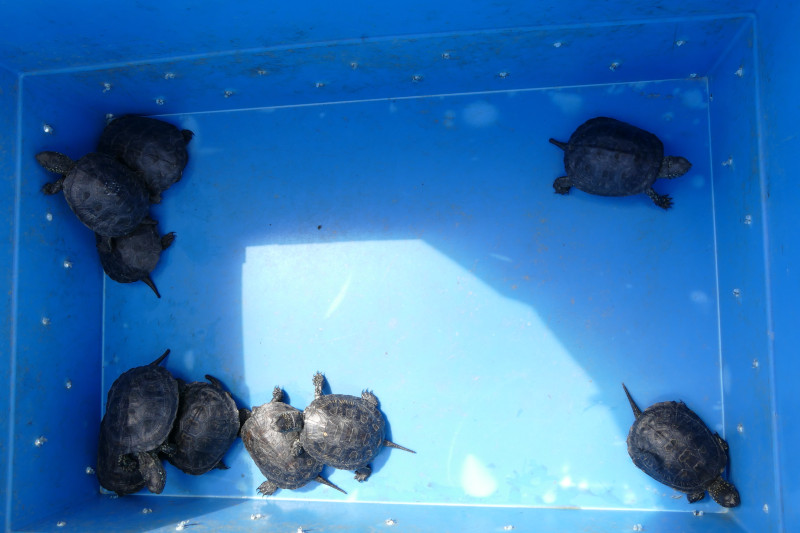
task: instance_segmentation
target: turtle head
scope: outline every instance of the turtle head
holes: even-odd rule
[[[708,488],[708,491],[711,497],[720,505],[727,508],[737,507],[740,503],[740,497],[738,491],[733,484],[726,481],[720,476],[714,480]]]
[[[675,178],[683,175],[691,169],[692,165],[687,159],[679,156],[666,156],[663,160],[659,172],[658,178]]]
[[[61,153],[52,151],[45,151],[37,154],[36,157],[38,163],[47,170],[58,174],[65,175],[75,166],[75,162],[67,156]]]

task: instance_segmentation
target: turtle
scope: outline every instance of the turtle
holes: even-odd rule
[[[656,193],[652,186],[658,178],[676,178],[688,172],[692,165],[687,159],[677,156],[665,156],[662,142],[653,134],[630,124],[609,117],[596,117],[587,121],[577,128],[567,143],[549,139],[551,143],[564,150],[564,163],[567,175],[556,179],[553,184],[556,193],[564,195],[573,187],[588,193],[603,196],[625,196],[646,193],[659,208],[668,209],[674,204],[669,196]]]
[[[187,146],[194,134],[189,130],[181,130],[171,124],[157,119],[133,115],[125,115],[110,122],[105,128],[98,142],[97,150],[116,157],[133,169],[142,171],[152,203],[160,203],[162,192],[181,179],[183,171],[188,161]]]
[[[240,428],[239,411],[231,395],[217,378],[206,374],[207,382],[179,383],[179,408],[169,441],[175,449],[173,455],[166,457],[169,462],[187,474],[200,475],[215,469],[229,469],[222,461],[222,457],[228,450],[238,435]]]
[[[162,251],[168,248],[173,243],[175,236],[173,231],[161,237],[156,228],[156,222],[148,218],[130,233],[119,237],[107,237],[96,234],[96,246],[102,267],[105,272],[112,280],[122,283],[130,283],[138,281],[142,281],[150,287],[158,298],[162,298],[149,273],[156,267]]]
[[[347,494],[343,490],[320,475],[324,465],[305,452],[300,444],[300,436],[303,425],[303,415],[301,411],[285,403],[282,388],[274,387],[272,401],[257,407],[253,407],[252,411],[242,410],[242,418],[244,422],[241,429],[241,436],[246,449],[251,457],[267,480],[258,487],[257,491],[264,496],[272,495],[277,489],[296,489],[305,485],[310,481],[315,481]]]
[[[135,468],[127,470],[122,467],[118,460],[120,455],[119,451],[109,445],[108,431],[106,423],[101,423],[98,447],[96,475],[101,486],[107,490],[115,492],[120,496],[137,492],[146,486],[146,482],[138,468],[138,461],[134,458]]]
[[[686,493],[689,504],[704,499],[706,490],[716,502],[724,507],[737,507],[740,503],[740,496],[734,485],[722,478],[722,473],[728,462],[728,445],[717,433],[713,433],[699,417],[682,402],[667,401],[654,404],[642,412],[632,398],[624,383],[623,388],[634,413],[635,419],[627,438],[628,453],[636,466],[654,479],[676,490]]]
[[[132,368],[117,378],[109,390],[103,423],[109,447],[118,453],[118,462],[123,469],[129,472],[138,469],[151,492],[160,494],[165,486],[166,473],[158,456],[159,452],[170,455],[175,451],[167,442],[177,414],[179,397],[178,384],[169,371],[159,365],[171,351],[167,349],[164,354],[148,365]]]
[[[45,184],[42,188],[44,194],[51,195],[62,191],[70,208],[82,223],[97,234],[113,237],[124,235],[134,230],[148,214],[149,206],[147,190],[140,175],[130,169],[113,157],[103,153],[88,153],[75,162],[64,154],[52,151],[44,151],[36,155],[37,162],[47,170],[62,175],[57,181]]]
[[[411,453],[415,452],[385,439],[385,420],[378,408],[378,400],[372,392],[364,390],[361,397],[338,394],[323,394],[322,390],[325,380],[323,373],[317,372],[314,376],[315,398],[303,412],[304,425],[300,441],[303,448],[315,459],[335,468],[355,471],[355,479],[360,482],[366,481],[371,474],[372,470],[369,464],[383,446],[400,449]]]

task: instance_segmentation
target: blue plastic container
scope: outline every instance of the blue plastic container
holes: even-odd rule
[[[800,425],[797,396],[800,296],[797,207],[800,145],[796,58],[799,4],[757,0],[607,2],[311,2],[286,4],[154,1],[68,3],[46,0],[0,6],[0,141],[2,320],[0,479],[5,531],[407,531],[800,532]],[[183,380],[200,380],[206,372],[222,379],[242,406],[261,405],[279,384],[301,410],[313,399],[312,374],[324,370],[333,393],[356,394],[369,387],[380,400],[392,440],[418,452],[381,451],[370,480],[359,485],[348,471],[324,471],[348,496],[316,484],[263,499],[254,492],[263,478],[238,440],[225,458],[231,469],[193,478],[168,466],[167,488],[160,497],[143,493],[118,499],[100,491],[95,476],[97,433],[108,386],[123,370],[152,361],[167,348],[173,350],[165,366]],[[62,198],[41,195],[40,186],[53,178],[33,158],[41,150],[58,150],[76,158],[92,150],[109,114],[154,115],[195,132],[185,176],[151,212],[162,231],[178,235],[152,276],[164,297],[158,301],[144,284],[120,285],[103,276],[92,236],[73,216]],[[693,504],[632,466],[624,442],[633,417],[620,385],[624,380],[641,406],[681,398],[730,443],[729,477],[741,492],[742,506],[726,511],[709,499]],[[624,120],[658,134],[669,154],[686,156],[694,166],[684,177],[655,184],[676,202],[667,212],[645,197],[601,198],[577,191],[555,196],[551,182],[563,173],[563,155],[547,138],[565,139],[585,120],[602,114]]]

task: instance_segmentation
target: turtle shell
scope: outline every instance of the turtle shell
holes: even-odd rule
[[[155,450],[167,440],[175,420],[178,408],[178,384],[169,371],[157,365],[163,357],[147,366],[136,367],[125,372],[113,383],[108,393],[105,420],[109,445],[121,455]]]
[[[623,196],[639,194],[648,190],[657,179],[664,156],[663,143],[653,134],[634,126],[615,119],[604,117],[598,117],[589,120],[577,128],[570,138],[565,149],[564,164],[571,185],[585,192],[603,196]]]
[[[339,469],[355,470],[369,464],[384,443],[385,421],[377,407],[363,398],[349,395],[329,394],[316,398],[304,411],[304,428],[301,435],[302,446],[311,456],[324,463]]]
[[[82,223],[97,234],[114,237],[124,235],[134,230],[148,214],[149,205],[148,194],[143,182],[136,173],[109,155],[98,153],[90,153],[81,158],[64,174],[63,193],[70,208]]]
[[[101,423],[98,447],[96,475],[101,486],[107,490],[114,491],[120,496],[137,492],[145,487],[146,481],[137,467],[128,472],[120,466],[118,460],[121,453],[110,445],[106,421],[106,416]]]
[[[145,181],[150,192],[152,201],[159,202],[161,193],[181,179],[183,171],[188,161],[188,154],[186,147],[193,134],[187,130],[181,130],[169,123],[152,118],[127,115],[111,121],[104,130],[98,143],[98,151],[117,157],[130,167],[143,172]]]
[[[669,401],[654,404],[646,409],[636,419],[630,430],[627,440],[628,452],[635,465],[656,480],[679,491],[690,493],[705,490],[711,482],[720,476],[728,461],[727,453],[719,439],[703,422],[699,417],[682,402]]]
[[[317,460],[303,450],[296,456],[292,452],[300,438],[303,421],[302,412],[291,406],[280,401],[273,401],[252,409],[252,413],[242,426],[241,435],[245,447],[263,475],[271,482],[283,489],[297,489],[316,479],[322,470],[324,464]],[[288,429],[280,424],[282,419],[290,419],[294,421],[293,427]]]
[[[240,427],[238,409],[230,393],[224,390],[220,382],[211,376],[206,376],[211,383],[201,382],[190,383],[181,387],[178,413],[170,437],[170,443],[175,446],[175,453],[168,457],[168,461],[181,470],[189,474],[196,475],[204,474],[217,466],[237,436]]]

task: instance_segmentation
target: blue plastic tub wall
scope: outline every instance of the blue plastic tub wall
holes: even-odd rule
[[[0,174],[2,181],[3,352],[0,439],[0,486],[6,531],[173,531],[183,523],[193,531],[366,531],[800,531],[797,393],[798,302],[797,163],[797,4],[747,1],[629,2],[430,2],[287,5],[158,2],[74,4],[48,1],[0,7]],[[243,407],[264,404],[277,384],[301,410],[313,399],[312,374],[324,370],[333,393],[375,392],[389,423],[389,438],[418,452],[381,451],[369,481],[360,485],[346,471],[323,471],[347,496],[318,484],[261,498],[254,490],[264,480],[238,440],[224,459],[231,468],[194,478],[169,467],[165,493],[116,498],[99,490],[95,475],[97,431],[109,385],[123,370],[152,361],[166,348],[173,350],[165,366],[184,380],[220,377]],[[62,198],[42,196],[40,186],[51,178],[32,157],[41,150],[58,150],[76,158],[92,149],[108,116],[127,112],[159,116],[195,133],[184,178],[151,211],[161,230],[178,236],[152,276],[164,297],[158,301],[144,284],[119,285],[103,277],[92,236],[72,215]],[[681,398],[731,444],[728,475],[741,492],[742,506],[726,511],[708,498],[695,504],[633,467],[624,444],[633,416],[619,384],[624,380],[641,406]],[[551,182],[563,173],[563,155],[547,138],[566,140],[579,123],[599,114],[616,117],[657,133],[669,154],[686,156],[694,166],[684,177],[655,183],[676,204],[667,212],[643,196],[604,199],[577,191],[555,196]]]

